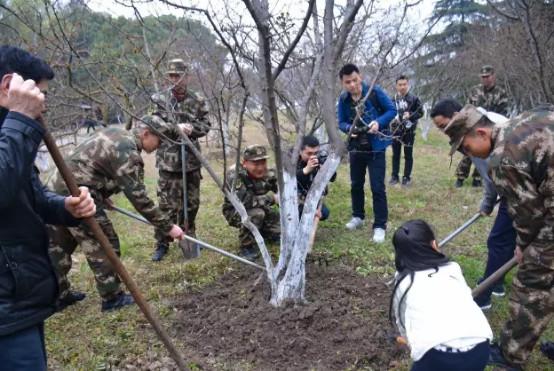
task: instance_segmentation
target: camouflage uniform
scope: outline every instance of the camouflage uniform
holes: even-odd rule
[[[161,144],[156,155],[156,165],[159,171],[158,186],[157,192],[160,208],[167,216],[189,234],[195,236],[195,221],[200,204],[201,163],[187,146],[186,153],[186,174],[188,230],[184,226],[183,193],[183,181],[181,149],[181,145],[166,141]],[[170,89],[160,94],[155,94],[152,98],[156,106],[153,113],[171,125],[175,126],[182,123],[188,123],[193,125],[193,131],[189,137],[199,151],[200,150],[199,139],[209,132],[211,125],[208,119],[208,110],[205,100],[199,95],[188,89],[183,100],[178,100]],[[170,61],[169,72],[183,73],[187,70],[182,60],[174,60]],[[172,241],[162,231],[156,230],[155,235],[158,244],[167,244]],[[176,132],[168,136],[175,141],[182,141],[180,135]],[[180,62],[176,67],[171,64],[176,61]]]
[[[473,87],[469,96],[468,103],[477,107],[481,107],[488,111],[497,113],[507,117],[508,116],[509,102],[508,95],[504,89],[496,85],[487,90],[482,83]],[[468,156],[464,156],[456,168],[456,175],[458,179],[465,180],[469,175],[472,163],[470,158]],[[484,66],[481,70],[481,75],[494,73],[494,69],[490,66]],[[480,175],[475,167],[472,176],[475,179],[480,179]]]
[[[105,212],[106,206],[104,200],[121,191],[125,194],[137,211],[167,235],[173,225],[148,196],[143,182],[144,174],[144,164],[141,156],[142,144],[139,136],[139,128],[131,132],[112,127],[98,131],[77,147],[67,160],[67,164],[79,185],[88,186],[97,206],[96,219],[111,243],[116,253],[120,256],[118,236]],[[69,283],[67,275],[71,267],[71,255],[79,244],[94,274],[98,291],[104,300],[114,299],[121,291],[120,280],[107,259],[101,247],[87,226],[83,223],[78,227],[50,226],[50,254],[53,265],[57,268],[61,299],[69,293]],[[61,194],[69,194],[60,174],[56,171],[52,180],[52,189]]]
[[[535,344],[554,315],[554,115],[554,106],[542,106],[526,112],[502,125],[495,125],[492,132],[492,150],[489,163],[491,177],[499,194],[506,198],[509,213],[512,217],[517,234],[516,243],[523,251],[523,259],[514,278],[510,300],[510,320],[505,324],[500,337],[500,344],[503,354],[508,361],[516,365],[521,365],[526,362]]]
[[[266,176],[261,179],[254,179],[250,178],[245,168],[240,166],[238,170],[229,170],[227,181],[230,188],[235,181],[234,191],[239,199],[243,204],[251,221],[257,227],[264,238],[274,241],[278,240],[280,236],[280,219],[279,212],[272,207],[275,204],[274,195],[268,192],[278,193],[277,180],[273,170],[269,170]],[[240,244],[242,249],[248,249],[256,246],[255,239],[248,229],[242,225],[240,216],[231,203],[226,197],[222,208],[223,214],[230,226],[240,228],[239,235]],[[267,158],[265,147],[256,145],[247,147],[244,156],[245,160]]]

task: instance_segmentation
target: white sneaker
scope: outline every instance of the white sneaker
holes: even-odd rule
[[[362,226],[363,225],[363,221],[361,218],[357,217],[352,217],[352,219],[345,225],[348,230],[354,230]]]
[[[383,243],[385,240],[385,230],[381,228],[375,228],[374,231],[373,238],[373,242],[378,243]]]

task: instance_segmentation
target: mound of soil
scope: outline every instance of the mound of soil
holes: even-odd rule
[[[240,364],[263,370],[300,370],[304,369],[335,370],[364,368],[382,370],[394,367],[399,360],[407,357],[406,352],[396,346],[392,338],[393,333],[387,317],[389,292],[381,280],[370,277],[361,277],[344,265],[324,266],[308,265],[306,298],[311,302],[304,305],[275,308],[268,304],[268,288],[263,284],[253,285],[260,272],[246,268],[225,274],[215,283],[177,299],[174,305],[177,311],[173,328],[186,344],[196,351],[197,357],[204,360],[213,367],[218,364],[226,368]]]

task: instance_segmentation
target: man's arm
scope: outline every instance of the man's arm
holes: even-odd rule
[[[415,99],[412,105],[409,119],[412,121],[418,121],[423,115],[423,106],[419,98],[414,96]]]
[[[9,205],[17,199],[17,195],[28,183],[33,170],[33,165],[37,151],[43,136],[44,130],[38,122],[22,114],[15,112],[9,112],[0,130],[0,209]]]
[[[33,169],[31,179],[35,197],[37,207],[37,211],[41,216],[46,224],[58,225],[75,226],[79,224],[80,220],[74,217],[65,207],[65,196],[59,195],[51,191],[40,182],[37,171]]]
[[[495,188],[493,183],[488,174],[488,162],[487,160],[474,157],[471,157],[471,161],[472,161],[484,182],[484,191],[483,198],[480,205],[480,211],[482,214],[489,215],[491,214],[495,206],[498,195]]]
[[[539,231],[544,225],[546,211],[544,206],[545,202],[544,198],[538,191],[534,179],[526,169],[518,168],[510,161],[504,161],[493,173],[494,181],[498,191],[505,197],[508,205],[509,211],[513,219],[514,227],[517,233],[516,244],[523,250],[535,240]]]
[[[196,115],[195,119],[190,123],[194,126],[190,137],[194,139],[202,137],[206,135],[209,131],[211,127],[208,115],[209,113],[206,101],[201,97],[196,97],[197,101],[196,102],[197,105],[196,110]]]
[[[352,123],[350,120],[349,108],[344,95],[347,93],[342,93],[339,97],[337,104],[337,119],[340,130],[344,133],[348,134],[350,130]]]
[[[148,196],[144,183],[144,165],[142,159],[138,153],[131,153],[127,159],[121,162],[115,172],[116,173],[115,180],[136,210],[156,227],[164,233],[169,234],[172,224],[167,217],[161,212],[159,208]]]
[[[508,117],[509,113],[509,99],[507,94],[503,89],[499,95],[499,99],[496,103],[494,111],[498,113],[507,117]]]
[[[378,86],[374,86],[374,90],[378,101],[384,111],[385,112],[375,119],[379,125],[379,130],[382,130],[388,128],[389,123],[393,120],[397,113],[396,107],[392,101],[387,95],[382,88]]]

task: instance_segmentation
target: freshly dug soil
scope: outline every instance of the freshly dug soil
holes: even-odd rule
[[[253,285],[261,273],[247,268],[225,274],[216,282],[197,291],[188,293],[182,298],[177,298],[173,306],[178,310],[172,328],[176,337],[181,337],[188,350],[194,350],[198,358],[206,361],[200,368],[249,368],[259,370],[329,370],[362,369],[384,370],[392,368],[407,356],[407,352],[397,346],[393,340],[393,331],[388,322],[388,308],[389,292],[381,279],[360,276],[344,265],[320,266],[311,263],[308,267],[306,296],[310,303],[303,305],[274,308],[268,304],[269,290],[266,283]]]

